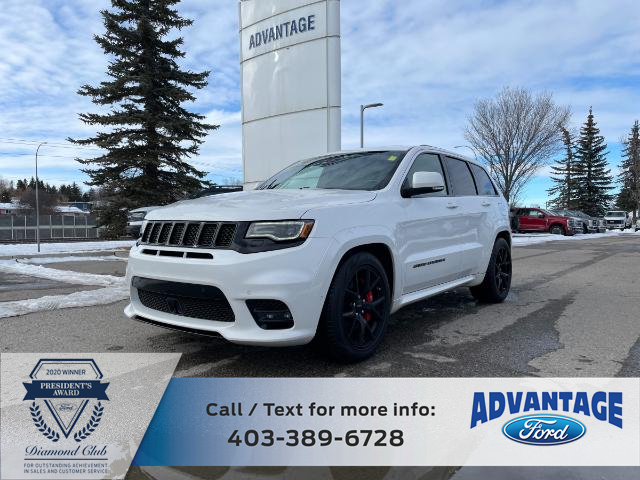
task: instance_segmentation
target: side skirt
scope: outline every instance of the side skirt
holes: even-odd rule
[[[477,277],[476,275],[469,275],[453,281],[441,284],[421,290],[403,295],[400,299],[396,300],[393,305],[392,312],[394,312],[405,306],[425,299],[452,289],[462,286],[473,284]]]

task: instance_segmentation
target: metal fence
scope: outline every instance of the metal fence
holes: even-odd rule
[[[56,240],[91,239],[98,238],[99,235],[95,216],[91,215],[86,215],[79,217],[64,215],[40,215],[40,240]],[[14,215],[4,215],[0,217],[0,241],[36,241],[36,216]]]

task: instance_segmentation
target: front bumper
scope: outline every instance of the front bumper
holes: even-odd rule
[[[130,288],[130,303],[124,311],[127,316],[171,328],[206,334],[218,334],[232,342],[241,344],[283,346],[309,343],[315,335],[332,272],[325,271],[329,262],[325,260],[331,245],[331,239],[309,238],[305,243],[297,247],[269,252],[242,254],[231,250],[215,249],[196,249],[200,252],[212,254],[213,259],[195,259],[150,255],[142,253],[148,246],[133,247],[130,254],[126,281]],[[234,322],[225,322],[186,317],[148,308],[140,301],[137,290],[132,284],[133,276],[170,282],[212,286],[220,289],[228,301],[234,315]],[[280,330],[264,330],[257,325],[246,303],[247,300],[278,300],[286,304],[294,320],[294,327]],[[188,251],[183,248],[162,247],[163,251]]]

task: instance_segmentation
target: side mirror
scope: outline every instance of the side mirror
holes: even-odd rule
[[[423,172],[415,172],[411,180],[411,185],[402,190],[402,196],[405,198],[409,198],[418,195],[437,192],[441,192],[445,190],[445,185],[443,177],[439,172]]]

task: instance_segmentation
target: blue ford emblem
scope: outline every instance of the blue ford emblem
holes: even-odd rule
[[[516,442],[532,445],[555,445],[568,443],[576,440],[580,438],[586,433],[586,429],[585,425],[578,421],[571,418],[558,415],[530,415],[517,418],[505,424],[502,429],[505,436]]]

